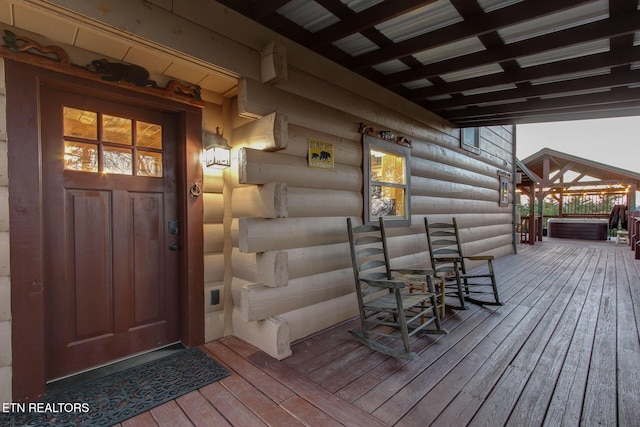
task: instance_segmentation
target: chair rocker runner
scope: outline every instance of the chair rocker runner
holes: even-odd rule
[[[447,304],[448,307],[456,309],[466,309],[465,302],[475,303],[481,305],[503,305],[500,301],[493,266],[493,256],[464,256],[462,250],[456,218],[454,217],[450,223],[429,223],[427,216],[424,219],[432,267],[436,275],[445,275],[446,279],[445,289],[445,296],[456,298],[459,302],[459,306]],[[483,272],[472,274],[467,272],[466,260],[471,261],[487,261],[488,272]]]
[[[417,354],[411,350],[410,337],[419,332],[441,334],[447,333],[441,326],[438,307],[431,277],[433,271],[429,269],[405,269],[391,270],[383,221],[381,217],[378,225],[367,225],[353,226],[349,217],[347,223],[353,271],[360,316],[360,330],[349,331],[364,344],[372,349],[397,358],[413,360],[418,358]],[[419,274],[424,276],[427,286],[427,292],[409,292],[408,283],[402,279],[402,274],[409,275],[414,278]],[[402,344],[401,348],[394,343],[400,340]],[[435,328],[427,329],[432,324]]]

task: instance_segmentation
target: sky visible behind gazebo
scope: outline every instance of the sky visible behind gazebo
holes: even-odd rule
[[[544,123],[517,125],[516,155],[521,160],[545,147],[565,153],[635,172],[640,174],[640,116],[633,117]],[[640,192],[636,192],[636,200],[640,202]]]

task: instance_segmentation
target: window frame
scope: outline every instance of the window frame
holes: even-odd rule
[[[405,160],[405,184],[395,184],[394,187],[404,188],[404,197],[405,215],[402,217],[397,216],[391,217],[384,217],[387,226],[411,226],[411,170],[410,166],[411,154],[410,147],[401,145],[385,140],[368,135],[363,134],[363,204],[364,224],[370,224],[377,223],[379,216],[373,216],[371,210],[371,150],[377,150],[387,152],[391,154],[403,157]]]
[[[460,143],[461,148],[472,152],[476,154],[480,154],[480,127],[469,127],[467,128],[461,128],[459,137]],[[465,138],[465,133],[469,131],[473,132],[472,138]],[[473,139],[472,144],[469,140]]]
[[[503,175],[499,175],[499,206],[504,207],[509,206],[509,195],[511,191],[510,186],[510,182],[509,177]]]

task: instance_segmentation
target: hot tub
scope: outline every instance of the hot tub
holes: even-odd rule
[[[586,219],[564,218],[552,218],[547,222],[548,233],[548,237],[577,239],[598,240],[606,240],[608,233],[608,221],[605,219]]]

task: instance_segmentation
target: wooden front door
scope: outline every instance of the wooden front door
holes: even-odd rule
[[[44,86],[41,92],[41,136],[42,158],[45,336],[45,374],[48,381],[179,341],[179,231],[176,186],[176,155],[177,125],[175,115],[148,108],[131,106]]]

